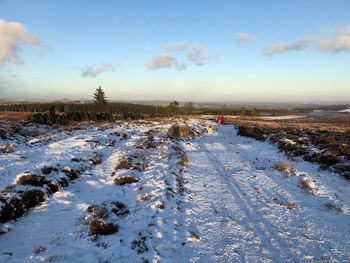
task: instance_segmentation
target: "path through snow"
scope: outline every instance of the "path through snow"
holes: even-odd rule
[[[290,162],[296,168],[296,175],[307,175],[315,178],[319,188],[323,189],[322,195],[314,196],[309,194],[299,187],[297,176],[288,176],[282,173],[274,171],[272,167],[276,161],[290,161],[272,145],[237,135],[233,126],[221,126],[218,133],[211,134],[195,141],[186,147],[191,161],[187,171],[191,177],[190,194],[192,202],[192,208],[187,212],[188,216],[187,221],[188,226],[194,228],[200,237],[199,241],[190,244],[194,252],[190,262],[295,262],[326,261],[345,262],[350,260],[350,253],[349,183],[333,174],[320,173],[315,166],[304,162]],[[326,209],[326,204],[333,204],[341,202],[343,213],[335,213]],[[284,205],[296,202],[296,209],[289,209]]]
[[[124,174],[133,173],[140,179],[139,183],[123,186],[116,186],[111,175],[121,155],[127,152],[135,153],[135,146],[148,128],[133,133],[130,139],[117,143],[115,148],[103,149],[103,163],[84,174],[68,187],[56,193],[41,205],[33,209],[17,221],[10,223],[12,231],[0,236],[0,262],[206,262],[350,262],[350,199],[349,182],[334,174],[319,171],[317,166],[301,161],[291,161],[273,145],[237,135],[233,126],[228,125],[194,140],[170,141],[163,136],[155,137],[160,143],[157,148],[145,150],[143,154],[149,163],[145,171],[140,172],[124,170]],[[109,200],[119,201],[127,204],[130,214],[117,220],[120,228],[118,233],[92,241],[84,227],[78,224],[79,218],[90,204],[100,204]],[[299,186],[300,176],[307,176],[315,180],[317,188],[316,195],[309,194]],[[276,161],[291,163],[296,171],[294,176],[275,171],[273,167]],[[175,158],[181,147],[187,151],[189,159],[188,167],[183,172]],[[138,237],[142,253],[137,253],[131,243]],[[37,253],[32,252],[41,246],[46,249]],[[294,203],[296,208],[289,209],[286,205]],[[68,147],[57,142],[57,147]],[[148,197],[141,202],[140,196]],[[82,134],[83,139],[90,134]]]

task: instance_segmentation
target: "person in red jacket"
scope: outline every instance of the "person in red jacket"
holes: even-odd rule
[[[223,115],[221,115],[221,124],[224,124],[224,121],[225,119]]]
[[[217,119],[218,125],[222,124],[224,120],[224,116],[220,114],[220,115],[217,116]]]

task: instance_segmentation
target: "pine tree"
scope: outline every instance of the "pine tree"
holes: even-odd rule
[[[101,87],[100,85],[98,89],[97,88],[93,95],[94,101],[94,103],[93,108],[95,113],[102,113],[106,111],[107,109],[107,102],[104,91],[103,90]]]

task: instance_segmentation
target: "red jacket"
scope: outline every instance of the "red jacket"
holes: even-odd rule
[[[218,115],[217,118],[218,123],[220,120],[221,122],[224,121],[224,117],[222,115]]]

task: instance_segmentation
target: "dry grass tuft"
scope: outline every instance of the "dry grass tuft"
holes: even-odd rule
[[[151,194],[147,193],[141,193],[139,197],[140,200],[142,201],[146,201],[150,200],[151,196]]]
[[[8,154],[14,152],[15,148],[15,147],[8,144],[4,144],[6,145],[0,145],[0,151],[5,154]]]
[[[295,172],[294,171],[294,169],[291,164],[284,163],[280,161],[279,161],[275,163],[274,168],[276,170],[280,172],[291,173]]]
[[[200,240],[200,236],[198,234],[194,232],[190,232],[190,239],[195,240]]]
[[[124,158],[117,164],[117,167],[116,165],[115,170],[124,169],[131,169],[133,166],[133,162],[132,164],[131,160]]]
[[[191,137],[195,135],[190,127],[176,124],[174,124],[169,128],[167,133],[169,137],[175,138],[184,137]]]
[[[308,192],[312,194],[315,194],[315,190],[316,186],[314,181],[311,179],[305,177],[300,179],[300,186]]]
[[[94,166],[95,166],[102,163],[102,157],[99,155],[97,154],[90,159],[90,160]]]
[[[297,204],[293,202],[294,203],[291,203],[287,204],[287,208],[290,209],[294,209],[298,206],[295,205]]]
[[[116,185],[122,185],[135,183],[139,182],[139,179],[138,179],[134,177],[128,176],[123,176],[125,177],[115,178],[114,181]]]
[[[96,219],[98,220],[94,220],[89,223],[89,231],[90,235],[110,235],[114,233],[118,232],[119,228],[118,225],[115,224],[110,222],[106,222],[102,219]]]
[[[181,156],[181,158],[179,163],[182,167],[186,167],[189,161],[188,155],[185,153],[184,152]]]

